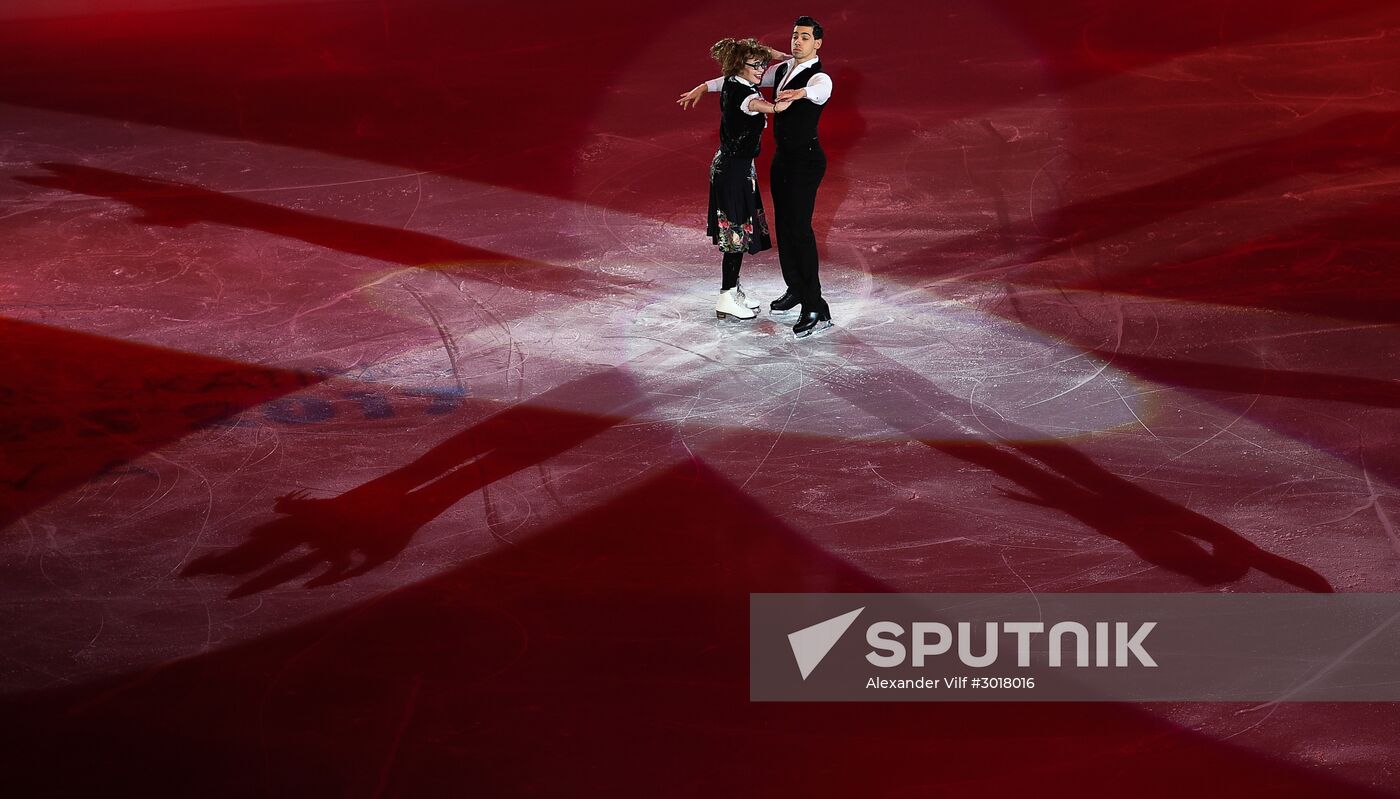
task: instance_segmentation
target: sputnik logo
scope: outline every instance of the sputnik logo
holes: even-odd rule
[[[864,607],[827,620],[789,634],[789,641],[803,680],[807,679],[863,611]]]

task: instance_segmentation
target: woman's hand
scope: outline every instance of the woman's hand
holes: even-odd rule
[[[781,100],[774,105],[774,113],[780,113],[788,108],[792,104],[792,100]]]
[[[691,90],[682,94],[677,102],[683,109],[687,109],[695,105],[699,100],[708,90],[707,84],[702,83]]]

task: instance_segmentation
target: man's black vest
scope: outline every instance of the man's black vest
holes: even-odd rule
[[[774,115],[775,137],[779,151],[804,147],[817,139],[817,126],[824,107],[805,98],[795,102],[783,112]],[[783,90],[804,88],[813,76],[823,71],[819,60],[802,69],[785,87],[781,84],[789,69],[797,67],[795,62],[779,65],[774,84],[775,88],[781,86]]]

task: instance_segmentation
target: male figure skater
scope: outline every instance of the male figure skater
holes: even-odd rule
[[[794,23],[791,41],[792,58],[765,72],[761,85],[776,87],[776,101],[789,100],[793,102],[787,110],[774,116],[774,133],[777,145],[770,176],[780,264],[787,289],[783,295],[770,303],[770,313],[784,314],[801,305],[799,317],[792,331],[800,338],[832,327],[830,309],[821,294],[817,246],[812,221],[817,191],[826,170],[827,160],[818,140],[818,125],[822,111],[832,92],[832,82],[817,57],[823,41],[823,27],[812,17],[800,16]],[[723,79],[713,79],[682,95],[678,103],[684,108],[692,107],[706,92],[719,92]]]

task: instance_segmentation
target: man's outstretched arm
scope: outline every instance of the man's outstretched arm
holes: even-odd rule
[[[824,105],[831,96],[833,84],[828,74],[823,72],[815,75],[808,81],[806,87],[793,90],[786,90],[779,92],[777,96],[777,100],[796,100],[805,98],[818,105]]]

